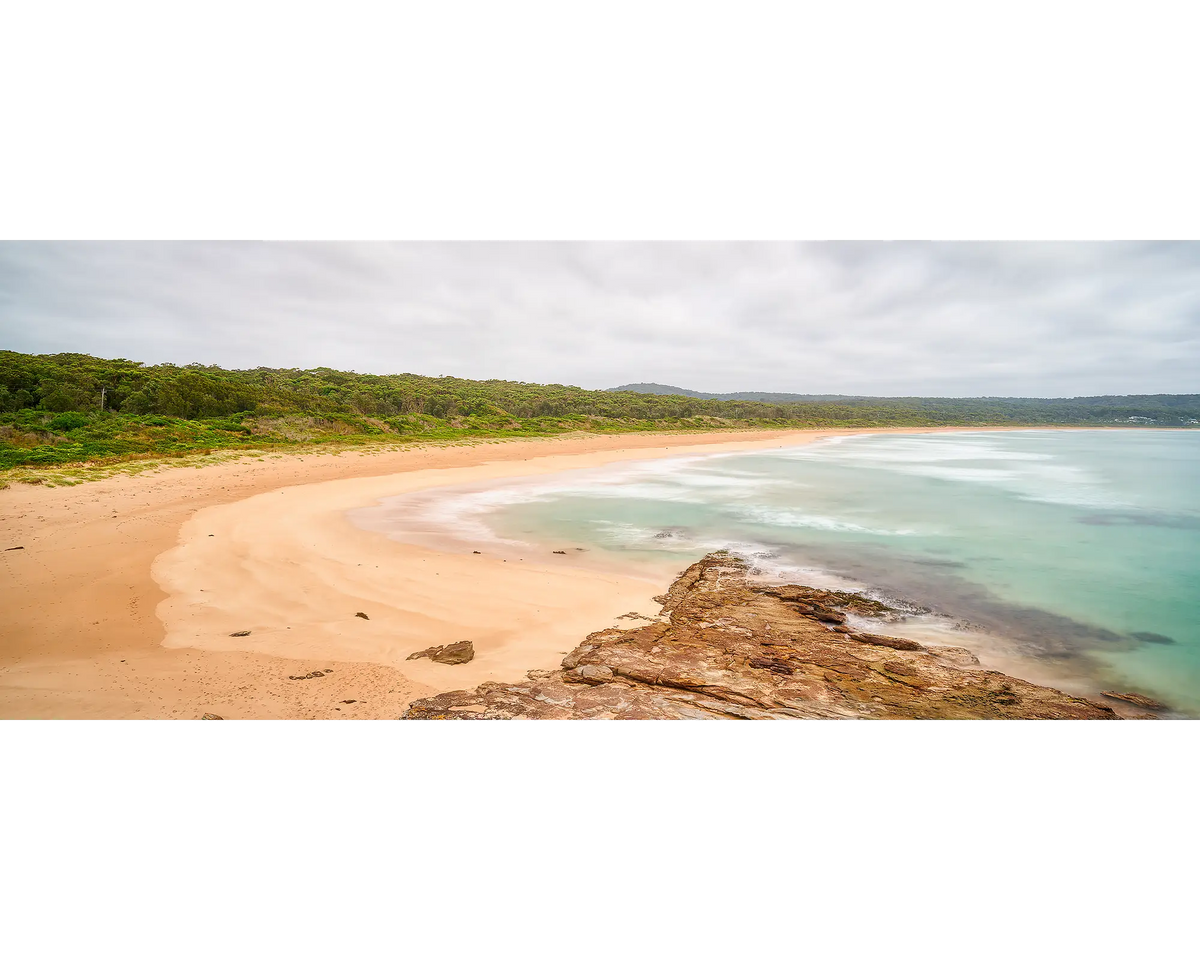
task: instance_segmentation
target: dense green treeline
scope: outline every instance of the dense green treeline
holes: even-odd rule
[[[591,391],[572,386],[438,378],[407,374],[379,376],[322,369],[311,370],[268,369],[228,370],[213,366],[145,365],[78,354],[30,355],[0,350],[0,467],[47,465],[114,457],[175,455],[200,450],[319,442],[364,443],[385,440],[505,435],[545,435],[575,430],[612,431],[792,426],[916,426],[966,424],[1103,424],[1140,416],[1173,427],[1200,417],[1200,396],[1079,398],[1074,400],[903,398],[858,397],[775,403],[629,392]]]

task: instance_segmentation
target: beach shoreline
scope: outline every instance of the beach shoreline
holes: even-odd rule
[[[351,524],[348,512],[409,491],[548,474],[630,460],[791,446],[829,437],[883,433],[970,432],[1008,428],[954,427],[755,431],[742,433],[592,435],[408,448],[396,452],[280,455],[132,476],[118,476],[77,487],[0,489],[6,575],[0,596],[7,613],[0,637],[0,717],[158,717],[297,718],[398,717],[411,700],[490,681],[515,682],[531,669],[550,669],[589,632],[605,628],[626,612],[656,613],[652,599],[666,584],[543,561],[445,553],[407,544]],[[475,643],[476,659],[459,667],[405,658],[416,649],[464,639]],[[318,670],[333,672],[305,680],[288,679]]]

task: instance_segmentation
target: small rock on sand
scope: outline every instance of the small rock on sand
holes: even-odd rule
[[[469,641],[461,641],[447,645],[430,647],[409,655],[406,659],[412,660],[426,657],[436,662],[454,665],[468,662],[474,658],[473,642]]]
[[[223,717],[212,713],[206,713],[199,719],[204,720],[223,720]]]
[[[239,631],[229,634],[230,637],[243,637],[251,635],[251,630],[242,630],[244,631]]]
[[[370,619],[366,613],[362,612],[356,612],[355,616],[358,618],[361,618],[365,620],[369,620]]]

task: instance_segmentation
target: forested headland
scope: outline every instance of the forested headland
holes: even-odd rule
[[[619,390],[586,390],[574,386],[403,374],[371,375],[321,368],[228,370],[214,366],[141,363],[76,354],[32,355],[0,350],[0,469],[173,456],[224,449],[270,449],[317,443],[350,444],[504,436],[544,436],[573,431],[612,432],[772,428],[976,425],[1144,425],[1194,427],[1200,424],[1200,394],[1046,399],[1018,398],[818,398],[770,402]]]

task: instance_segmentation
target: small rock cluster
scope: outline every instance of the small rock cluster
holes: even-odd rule
[[[290,680],[304,680],[322,677],[333,672],[330,668],[325,670],[317,670],[304,675],[290,676],[287,678]]]

